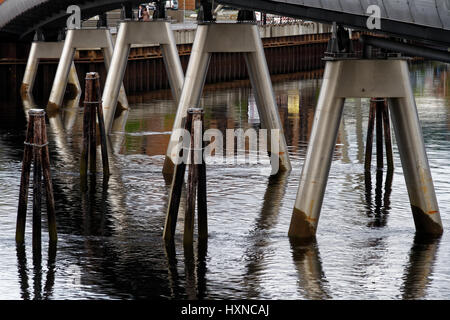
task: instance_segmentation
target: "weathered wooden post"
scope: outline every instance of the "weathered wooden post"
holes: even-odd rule
[[[33,140],[34,128],[34,115],[30,109],[29,115],[29,119],[26,136],[22,166],[20,189],[18,209],[17,217],[16,232],[16,243],[22,243],[24,242],[26,215],[28,198],[29,182],[31,166],[31,162],[33,157],[33,150],[32,146],[34,139]]]
[[[191,127],[190,131],[191,135],[190,162],[188,177],[187,194],[187,199],[185,215],[184,236],[184,243],[188,244],[193,242],[195,206],[196,198],[198,202],[198,228],[199,238],[207,238],[206,201],[206,179],[203,155],[203,118],[204,114],[202,109],[188,109],[188,113],[191,117]],[[200,179],[200,171],[201,171],[203,175]]]
[[[377,99],[375,100],[376,110],[376,139],[377,161],[377,171],[382,171],[383,169],[383,115],[383,111],[385,103],[385,99]]]
[[[385,99],[385,102],[383,106],[383,125],[384,129],[385,145],[387,162],[388,174],[392,172],[394,169],[394,163],[393,156],[392,143],[391,136],[390,123],[389,112],[388,103]]]
[[[390,197],[393,174],[394,166],[392,146],[389,114],[387,100],[383,98],[371,98],[370,105],[369,121],[368,125],[365,160],[365,175],[366,197],[368,203],[371,203],[372,182],[371,175],[372,146],[373,142],[373,133],[375,124],[376,122],[376,139],[377,161],[376,183],[375,196],[375,213],[377,214],[381,213],[382,198],[384,202],[384,207],[383,212],[389,209]],[[385,185],[385,193],[383,198],[382,196],[382,191],[383,169],[384,165],[383,160],[383,133],[386,151],[387,167],[387,173]]]
[[[82,180],[82,184],[84,185],[86,181],[86,177],[89,169],[90,173],[95,174],[96,172],[96,163],[97,129],[96,114],[98,120],[99,128],[102,159],[104,177],[108,177],[110,173],[109,166],[105,129],[101,99],[99,75],[96,72],[86,73],[85,92],[83,127],[83,143],[80,164],[80,173]]]
[[[27,205],[31,162],[33,162],[33,248],[40,248],[41,242],[41,208],[42,186],[42,174],[44,178],[44,182],[46,198],[49,234],[49,240],[54,243],[57,241],[56,218],[52,183],[51,179],[49,155],[45,119],[45,111],[38,109],[31,109],[29,112],[29,121],[26,136],[22,168],[20,189],[16,230],[16,242],[20,244],[24,243]]]
[[[384,165],[383,162],[383,132],[384,134],[388,171],[392,171],[394,167],[392,147],[390,125],[388,106],[385,98],[372,98],[370,104],[370,109],[368,127],[366,144],[365,167],[366,177],[370,172],[372,156],[373,134],[375,123],[376,121],[376,134],[377,164],[377,170],[382,170]]]
[[[371,99],[370,104],[369,119],[368,123],[367,136],[366,142],[365,163],[365,172],[370,174],[370,172],[372,157],[373,136],[375,119],[376,113],[376,105],[374,99]]]
[[[203,125],[204,115],[202,109],[192,108],[187,111],[187,117],[185,121],[185,128],[190,134],[190,149],[182,152],[189,152],[188,157],[184,157],[190,165],[189,169],[187,187],[187,198],[185,214],[184,237],[183,241],[185,245],[193,243],[194,227],[195,203],[197,200],[198,212],[198,233],[199,239],[206,239],[208,234],[207,227],[207,205],[206,182],[206,166],[203,155],[204,146],[203,137]],[[186,163],[180,160],[180,163],[175,165],[173,178],[171,188],[168,208],[163,237],[166,241],[173,240],[175,232],[183,182],[186,169]],[[184,159],[181,155],[179,159]]]
[[[42,188],[42,169],[41,171],[42,163],[42,154],[41,149],[43,145],[42,140],[42,124],[40,118],[44,116],[44,113],[40,113],[35,115],[34,131],[33,138],[34,136],[33,155],[33,215],[32,238],[32,242],[33,248],[40,248],[41,242],[41,210]]]

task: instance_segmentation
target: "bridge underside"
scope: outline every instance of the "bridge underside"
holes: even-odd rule
[[[320,22],[329,23],[335,21],[339,24],[356,29],[367,30],[367,17],[366,10],[369,5],[375,4],[381,8],[381,33],[416,40],[440,44],[448,47],[450,43],[450,0],[399,0],[395,1],[389,0],[266,0],[215,0],[219,3],[237,8],[248,9]]]
[[[121,0],[48,0],[5,0],[0,6],[0,40],[19,41],[30,41],[33,37],[36,30],[38,29],[42,30],[47,40],[56,40],[59,31],[65,28],[68,15],[66,12],[67,7],[71,5],[78,5],[81,9],[81,15],[83,20],[103,13],[112,10],[120,8],[125,1]],[[130,4],[137,5],[142,2],[141,0],[127,0]]]
[[[333,22],[356,29],[367,30],[367,6],[375,4],[380,7],[382,20],[380,33],[443,45],[447,47],[450,46],[450,0],[308,0],[218,0],[214,2],[238,8],[248,9],[326,23]],[[124,2],[134,5],[140,4],[143,0],[4,0],[0,4],[0,40],[29,41],[37,29],[41,29],[48,40],[55,40],[59,31],[65,27],[68,15],[65,10],[71,5],[81,6],[82,20],[121,7]]]

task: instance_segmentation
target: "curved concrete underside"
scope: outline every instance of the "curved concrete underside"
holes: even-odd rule
[[[366,24],[368,16],[367,9],[369,5],[378,5],[381,10],[381,28],[379,32],[405,38],[413,39],[442,44],[446,46],[450,46],[450,0],[248,0],[244,1],[238,0],[215,0],[219,3],[239,8],[244,8],[287,16],[327,23],[335,21],[339,24],[357,29],[368,30]]]

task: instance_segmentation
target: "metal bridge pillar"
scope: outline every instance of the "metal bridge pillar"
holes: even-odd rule
[[[279,129],[279,165],[279,171],[291,171],[291,166],[286,143],[279,115],[263,47],[256,24],[250,23],[223,23],[205,22],[198,25],[185,78],[185,82],[181,94],[163,169],[163,173],[167,175],[173,174],[174,165],[178,160],[179,129],[182,129],[182,120],[186,117],[188,108],[198,106],[202,93],[212,52],[241,52],[245,54],[246,62],[251,82],[255,92],[255,96],[263,126],[267,129]],[[268,150],[270,153],[270,134],[268,140]]]
[[[70,73],[70,66],[73,65],[74,54],[76,49],[88,49],[101,48],[103,52],[105,66],[107,71],[109,70],[111,57],[113,52],[113,43],[111,34],[107,28],[101,28],[97,29],[72,29],[67,31],[66,37],[62,51],[60,55],[60,59],[53,84],[47,108],[51,110],[56,110],[61,107]],[[119,101],[120,100],[123,109],[127,109],[129,108],[123,84],[121,84]],[[74,68],[72,72],[76,72]]]
[[[63,50],[64,42],[54,42],[34,41],[31,46],[25,71],[21,87],[21,97],[27,99],[32,99],[32,93],[40,59],[55,59],[60,57]],[[73,61],[68,67],[68,82],[72,84],[76,89],[78,93],[81,93],[81,88]]]
[[[120,24],[114,51],[112,56],[110,69],[109,69],[102,98],[103,102],[106,132],[110,133],[112,128],[120,86],[123,80],[127,64],[129,52],[131,44],[160,44],[162,53],[174,99],[178,103],[184,81],[184,75],[177,49],[175,39],[169,22],[165,21],[151,21],[147,22],[131,21],[125,21]]]
[[[406,60],[402,59],[372,60],[346,59],[327,60],[323,82],[315,114],[313,126],[306,157],[301,176],[296,200],[289,231],[289,236],[297,238],[310,239],[315,237],[327,181],[346,97],[362,98],[381,97],[388,97],[390,102],[389,108],[391,113],[412,211],[417,233],[436,235],[442,234],[443,229],[433,183],[426,152],[414,97],[410,83],[408,66]]]

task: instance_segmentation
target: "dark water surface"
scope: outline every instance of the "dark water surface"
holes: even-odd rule
[[[364,150],[369,106],[367,100],[348,99],[339,135],[317,234],[317,242],[307,246],[290,242],[287,234],[312,123],[315,105],[321,83],[321,79],[293,79],[277,82],[274,86],[293,166],[290,176],[269,178],[270,168],[268,157],[252,165],[239,158],[235,164],[215,164],[207,167],[208,190],[209,240],[207,245],[184,249],[182,244],[183,208],[180,212],[175,247],[165,248],[162,238],[169,188],[161,173],[165,151],[175,114],[175,107],[169,92],[156,93],[130,98],[132,108],[123,130],[110,137],[115,154],[110,158],[112,175],[106,188],[99,174],[95,188],[86,194],[81,194],[78,167],[81,144],[81,109],[67,107],[61,115],[51,117],[48,127],[59,236],[56,253],[48,249],[46,227],[44,222],[42,259],[34,258],[31,251],[31,214],[27,220],[26,251],[16,247],[14,236],[26,120],[23,110],[1,102],[0,134],[0,299],[83,299],[184,298],[230,299],[235,298],[288,299],[450,299],[450,85],[448,65],[426,63],[411,66],[411,75],[445,231],[442,239],[431,241],[417,240],[404,179],[394,138],[395,169],[391,194],[385,195],[384,181],[377,194],[375,186],[367,194],[364,182]],[[206,128],[257,128],[252,90],[244,84],[235,86],[209,87],[201,103],[205,110]]]

